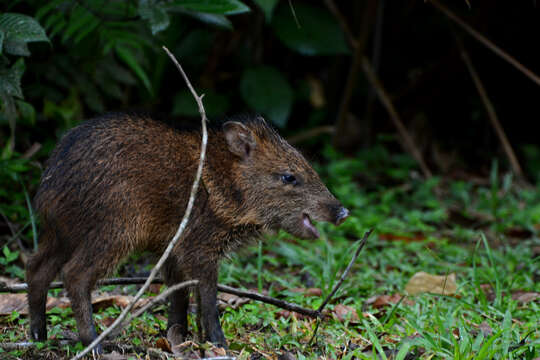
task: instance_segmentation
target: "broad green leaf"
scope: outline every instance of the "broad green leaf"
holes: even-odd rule
[[[21,57],[8,69],[0,69],[0,92],[5,92],[6,94],[20,98],[23,98],[23,95],[21,87],[21,78],[25,70],[25,66],[24,61]]]
[[[339,25],[329,12],[325,11],[321,8],[303,3],[294,4],[297,17],[301,26],[298,27],[291,12],[290,7],[285,5],[278,7],[277,11],[272,20],[272,26],[279,39],[288,47],[304,55],[326,55],[345,54],[349,52],[343,33]]]
[[[2,54],[3,44],[4,39],[5,35],[5,34],[1,29],[0,31],[0,55]]]
[[[254,0],[257,5],[263,10],[267,22],[270,22],[271,20],[274,9],[277,4],[279,0]]]
[[[34,108],[30,103],[20,100],[16,100],[16,104],[19,114],[19,118],[25,123],[31,125],[35,125],[36,113]]]
[[[29,55],[28,48],[24,49],[20,44],[24,44],[25,47],[27,42],[45,41],[49,41],[49,40],[44,30],[38,22],[33,18],[27,15],[12,13],[5,13],[0,15],[0,29],[4,34],[5,40],[6,51],[16,55]],[[10,46],[8,51],[8,42]],[[11,51],[15,51],[17,53],[9,52]]]
[[[242,13],[250,11],[249,7],[238,0],[173,0],[167,4],[168,8],[172,10],[175,9],[183,9],[196,12],[226,15],[230,15]]]
[[[11,54],[11,55],[24,56],[30,56],[31,54],[26,43],[25,42],[15,41],[5,39],[4,44],[4,48],[5,52]]]
[[[136,60],[134,54],[127,48],[121,45],[117,45],[115,48],[117,54],[120,59],[125,62],[128,66],[135,74],[144,85],[150,94],[154,94],[153,93],[150,81],[146,73]]]
[[[188,11],[181,12],[196,19],[207,24],[227,29],[232,29],[233,27],[231,22],[225,16],[216,14],[212,14],[196,12]]]
[[[274,68],[266,66],[260,66],[260,67],[249,69],[243,73],[240,84],[240,92],[245,102],[254,110],[265,115],[277,126],[282,127],[286,125],[291,109],[293,101],[293,92],[288,82],[279,71]]]
[[[163,3],[152,0],[139,0],[138,12],[142,19],[146,20],[149,22],[152,33],[154,35],[160,31],[165,30],[169,26],[170,20]]]
[[[229,108],[229,102],[226,96],[210,90],[206,91],[203,90],[200,92],[204,94],[203,103],[207,114],[209,118],[216,118],[225,115]],[[191,93],[187,89],[180,92],[175,96],[173,106],[172,115],[177,116],[199,116],[199,112],[198,107]]]

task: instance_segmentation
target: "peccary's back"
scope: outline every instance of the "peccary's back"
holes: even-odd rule
[[[104,248],[108,247],[100,241],[118,241],[115,249],[125,255],[136,248],[160,247],[161,238],[165,241],[174,233],[175,227],[183,213],[199,155],[200,137],[193,132],[179,132],[162,123],[139,115],[112,114],[107,116],[87,121],[68,132],[61,140],[51,155],[41,179],[41,183],[35,198],[35,206],[42,219],[43,225],[53,228],[67,251],[71,252],[83,242],[94,241]]]

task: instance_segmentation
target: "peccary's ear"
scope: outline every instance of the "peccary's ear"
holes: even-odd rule
[[[230,121],[223,124],[223,129],[226,140],[228,144],[229,150],[234,154],[239,156],[243,159],[249,157],[252,151],[256,147],[256,142],[252,131],[243,124],[239,122]]]

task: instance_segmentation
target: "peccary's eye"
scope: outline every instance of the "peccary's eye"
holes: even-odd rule
[[[281,180],[282,180],[284,184],[290,184],[295,185],[298,183],[296,177],[290,174],[285,174],[281,175]]]

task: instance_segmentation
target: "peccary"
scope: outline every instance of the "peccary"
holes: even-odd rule
[[[143,250],[161,253],[175,233],[185,210],[200,154],[200,130],[178,130],[146,116],[129,114],[112,114],[87,121],[67,132],[50,156],[34,201],[41,220],[39,251],[28,261],[27,274],[31,337],[42,342],[47,337],[45,307],[48,286],[60,270],[70,299],[80,338],[85,345],[95,339],[90,293],[97,280],[111,272],[121,260],[134,251]],[[283,139],[260,117],[247,117],[210,129],[204,170],[191,217],[186,230],[174,249],[163,270],[164,279],[168,285],[191,279],[199,279],[198,303],[199,319],[205,339],[222,346],[227,344],[220,325],[216,299],[219,260],[230,250],[268,231],[282,229],[300,238],[317,238],[319,234],[312,221],[326,221],[339,224],[348,216],[348,212],[323,184],[317,174],[300,153]],[[179,290],[170,297],[169,328],[174,325],[181,335],[186,335],[189,290]]]

